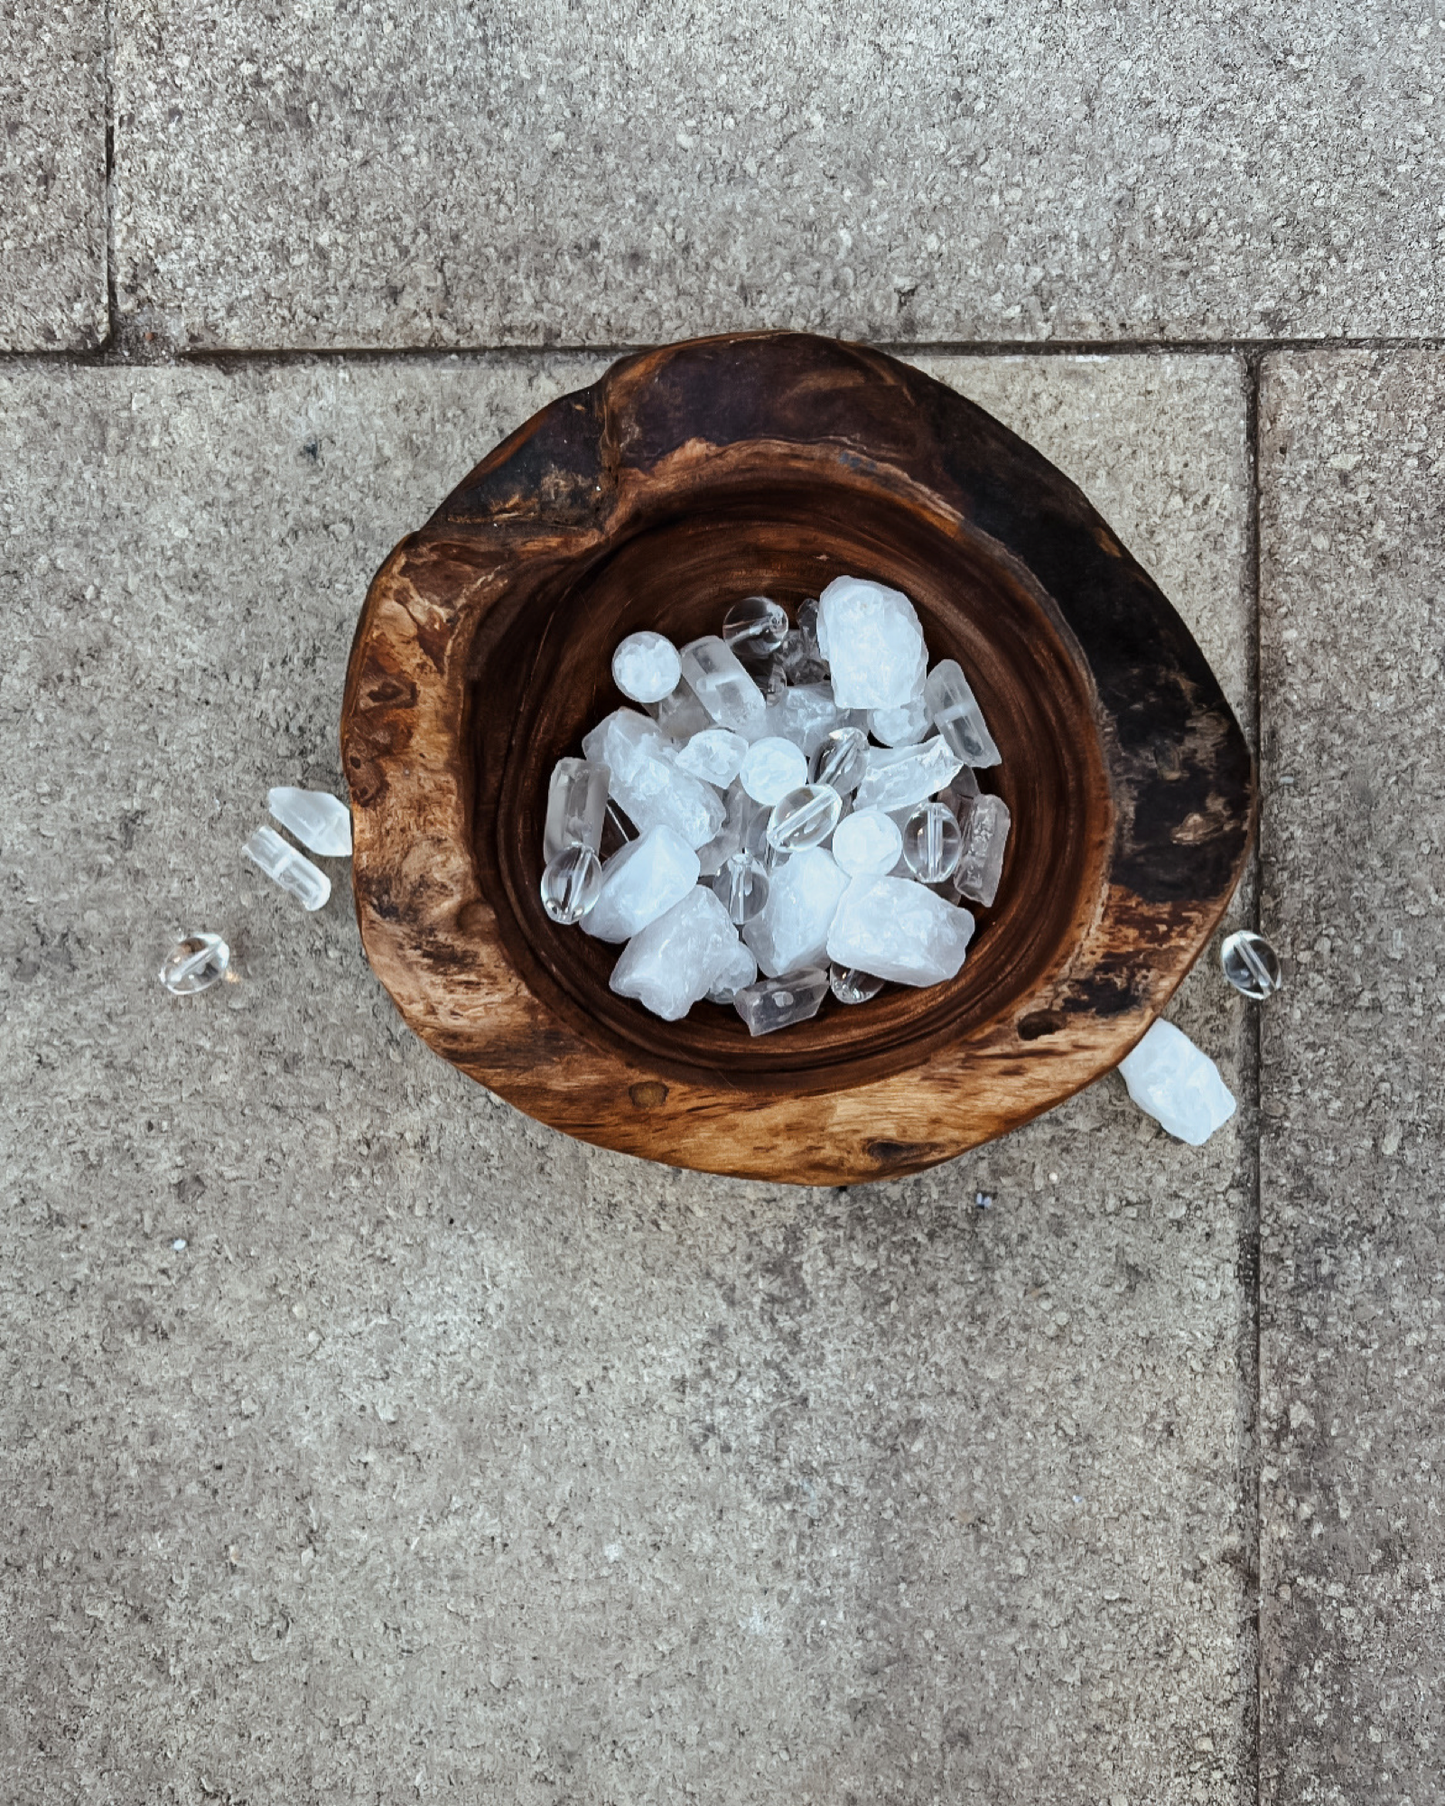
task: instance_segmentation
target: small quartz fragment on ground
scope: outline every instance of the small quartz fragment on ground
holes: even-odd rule
[[[961,767],[962,761],[939,736],[934,736],[918,745],[896,749],[870,749],[867,758],[867,769],[855,797],[855,809],[876,807],[889,811],[912,808],[945,787]]]
[[[852,879],[835,913],[827,939],[828,958],[841,966],[857,968],[881,978],[919,987],[952,979],[962,966],[975,923],[971,913],[942,899],[917,882],[890,877]]]
[[[222,979],[229,969],[230,951],[224,939],[213,933],[199,932],[183,938],[165,959],[158,976],[163,986],[174,995],[183,996],[198,994]]]
[[[268,807],[271,814],[313,853],[329,857],[347,857],[352,853],[351,814],[346,804],[327,792],[290,787],[273,787],[268,792]]]
[[[549,780],[543,847],[544,862],[549,863],[568,846],[581,845],[599,851],[606,812],[610,775],[607,766],[589,760],[566,757],[558,761]]]
[[[752,739],[762,726],[767,710],[762,692],[733,652],[719,636],[705,636],[686,645],[681,654],[682,674],[698,700],[716,723]]]
[[[682,747],[676,757],[678,769],[724,791],[738,775],[748,750],[748,742],[739,735],[725,728],[711,727],[693,735]]]
[[[606,942],[627,941],[683,898],[699,879],[699,855],[673,829],[660,824],[614,854],[602,870],[599,896],[582,921],[586,932]]]
[[[829,663],[835,703],[842,710],[903,708],[922,693],[926,669],[926,648],[917,615],[909,599],[901,592],[871,581],[845,575],[830,583],[819,598],[818,637],[821,654]]]
[[[930,716],[951,749],[969,766],[980,768],[999,764],[1001,756],[988,728],[970,685],[957,661],[945,660],[936,665],[928,675],[924,693]]]
[[[1215,1063],[1175,1026],[1159,1018],[1118,1068],[1136,1105],[1159,1122],[1168,1133],[1191,1145],[1200,1146],[1235,1112],[1236,1104]]]
[[[769,1033],[809,1019],[816,1015],[829,988],[828,974],[821,968],[803,968],[779,977],[760,981],[739,990],[733,998],[734,1007],[754,1037]]]
[[[959,894],[988,907],[994,902],[1000,880],[1011,820],[1007,805],[998,796],[982,795],[973,800],[961,823],[963,839],[959,860],[952,874],[952,885]]]
[[[656,703],[670,694],[678,684],[681,672],[680,656],[672,642],[658,632],[644,630],[628,635],[617,646],[611,662],[613,680],[619,690],[631,700],[643,704]]]
[[[709,889],[696,885],[684,898],[627,943],[610,977],[610,988],[616,994],[637,999],[650,1011],[668,1021],[678,1020],[711,990],[737,944],[737,933],[720,901]]]
[[[770,808],[786,793],[803,785],[807,777],[807,761],[801,747],[790,740],[767,735],[750,746],[740,768],[739,776],[745,792],[757,802]]]
[[[827,851],[812,847],[789,857],[774,870],[768,900],[762,911],[742,932],[765,975],[775,977],[802,966],[823,964],[829,926],[848,881]]]
[[[672,826],[691,847],[700,847],[713,839],[722,825],[724,810],[722,800],[712,788],[677,768],[674,750],[651,719],[633,710],[619,709],[608,716],[582,740],[587,759],[609,766],[612,793],[642,834],[659,825]]]
[[[832,850],[836,863],[849,877],[880,876],[891,872],[898,862],[902,852],[901,827],[880,809],[856,810],[840,822],[834,832]]]
[[[329,878],[271,828],[263,825],[257,828],[243,846],[243,853],[280,887],[295,897],[309,911],[319,910],[329,899],[331,887]]]

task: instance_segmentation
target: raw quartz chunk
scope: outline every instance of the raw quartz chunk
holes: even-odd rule
[[[819,598],[818,639],[821,655],[829,664],[835,703],[840,710],[902,709],[922,692],[928,662],[922,631],[912,604],[903,593],[871,581],[844,575],[830,583]]]
[[[568,846],[585,846],[596,852],[600,847],[607,803],[610,774],[606,765],[569,757],[558,760],[549,780],[544,832],[543,852],[544,862],[549,863]]]
[[[868,713],[868,729],[876,740],[888,747],[900,747],[915,744],[925,737],[931,724],[923,697],[916,697],[900,709],[874,709]]]
[[[996,795],[980,795],[972,801],[961,822],[963,841],[958,864],[951,875],[954,890],[986,907],[993,905],[1000,880],[1011,819],[1007,805]]]
[[[939,736],[934,736],[918,745],[895,749],[870,749],[867,756],[867,767],[855,797],[855,809],[880,808],[890,812],[914,807],[948,785],[964,763]]]
[[[681,654],[682,675],[698,700],[716,723],[751,739],[762,731],[766,710],[764,695],[737,657],[719,636],[705,636],[684,647]]]
[[[826,942],[829,960],[887,980],[924,987],[952,979],[962,967],[974,926],[974,916],[912,880],[884,877],[852,879],[835,913]]]
[[[827,682],[787,688],[779,701],[769,704],[764,725],[768,734],[790,740],[810,758],[817,752],[827,736],[842,724],[842,714],[833,697],[831,686]]]
[[[613,993],[640,1001],[644,1007],[665,1020],[678,1021],[711,990],[733,956],[738,936],[721,902],[709,889],[697,886],[627,943],[608,981]]]
[[[1157,1119],[1168,1133],[1194,1146],[1201,1145],[1234,1114],[1236,1103],[1213,1061],[1199,1050],[1180,1029],[1161,1019],[1155,1021],[1131,1053],[1118,1065],[1132,1099],[1141,1110]]]
[[[713,839],[723,823],[724,805],[717,793],[702,781],[676,768],[675,749],[666,742],[653,721],[634,710],[620,709],[611,713],[582,740],[586,759],[609,766],[612,794],[641,834],[662,824],[671,827],[694,849]]]
[[[736,993],[756,980],[758,972],[757,962],[748,948],[739,940],[726,956],[707,995],[709,1001],[725,1005],[733,1001]]]
[[[676,688],[680,675],[680,661],[678,651],[664,635],[651,631],[640,631],[626,636],[616,648],[610,665],[616,687],[631,700],[645,704],[659,702]]]
[[[937,664],[929,674],[923,690],[929,714],[945,741],[964,763],[977,769],[1001,763],[1001,756],[990,734],[972,690],[959,664],[951,659]]]
[[[724,791],[738,775],[748,750],[748,743],[740,736],[725,728],[711,727],[693,735],[678,752],[676,760],[679,769]]]
[[[602,869],[600,893],[581,922],[587,933],[607,942],[627,941],[682,899],[699,879],[699,855],[670,827],[660,824],[614,854]]]
[[[799,967],[823,964],[829,928],[848,881],[827,851],[812,847],[789,857],[774,870],[765,908],[744,929],[743,938],[757,958],[761,971],[769,977],[778,977]]]
[[[273,787],[268,792],[268,807],[271,814],[312,852],[322,856],[337,857],[351,856],[352,848],[350,812],[346,805],[330,793],[291,787]]]
[[[812,967],[790,972],[787,976],[759,981],[739,990],[732,1000],[735,1008],[753,1036],[765,1034],[807,1020],[816,1015],[829,987],[828,972]]]

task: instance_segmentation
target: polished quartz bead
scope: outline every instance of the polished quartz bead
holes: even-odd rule
[[[934,666],[928,675],[924,688],[924,697],[930,715],[947,745],[967,765],[978,768],[997,765],[1001,758],[970,685],[957,661],[945,660]]]
[[[765,699],[760,689],[729,646],[718,636],[704,636],[685,647],[681,653],[682,675],[698,700],[715,722],[749,738],[761,728],[766,710]]]
[[[198,932],[184,937],[168,955],[158,974],[160,982],[172,994],[180,996],[198,994],[225,977],[229,966],[230,954],[228,945],[221,937],[212,933]]]
[[[268,807],[272,815],[313,853],[329,857],[348,857],[352,851],[351,821],[348,806],[330,793],[291,787],[273,787],[268,792]]]
[[[959,824],[951,811],[941,803],[932,802],[922,805],[909,816],[902,829],[902,851],[905,862],[915,877],[925,884],[939,884],[948,878],[959,862],[963,839]]]
[[[805,783],[807,778],[807,760],[801,748],[792,741],[778,736],[766,736],[750,746],[739,773],[740,781],[747,794],[756,801],[771,807],[785,794]]]
[[[1264,1001],[1282,987],[1282,972],[1278,955],[1267,939],[1256,931],[1238,930],[1226,938],[1221,946],[1221,962],[1225,977],[1234,988],[1253,1001]]]
[[[777,853],[788,854],[820,844],[832,833],[842,812],[843,801],[836,791],[825,785],[805,785],[789,792],[776,803],[771,811],[766,832],[768,842]]]
[[[830,987],[834,996],[842,1003],[850,1005],[868,1002],[879,994],[885,983],[883,979],[854,968],[841,966],[835,963],[830,966]]]
[[[812,779],[814,783],[828,785],[844,796],[856,790],[867,770],[868,737],[859,728],[848,726],[835,728],[828,732],[814,755],[812,763]]]
[[[782,646],[790,629],[786,611],[773,599],[763,595],[754,595],[745,598],[728,609],[722,620],[722,639],[744,661],[751,662],[778,651]]]
[[[607,806],[610,772],[606,765],[588,760],[569,757],[558,760],[549,781],[543,845],[543,863],[548,863],[568,846],[578,845],[599,851]]]
[[[740,851],[730,857],[716,876],[711,880],[712,888],[727,910],[730,920],[736,925],[741,926],[753,920],[764,908],[769,894],[769,878],[761,860],[745,851]]]
[[[899,825],[881,810],[869,809],[856,812],[843,819],[835,829],[832,845],[833,856],[840,869],[849,877],[880,876],[892,872],[902,855],[902,835]]]
[[[715,976],[707,997],[710,1002],[724,1005],[732,1003],[737,992],[756,981],[758,973],[757,961],[748,948],[739,941],[727,954]]]
[[[734,1007],[753,1036],[767,1034],[809,1019],[816,1015],[829,989],[828,974],[820,968],[812,967],[798,970],[778,978],[762,980],[738,990],[733,1000]]]
[[[625,697],[643,704],[656,703],[670,694],[678,684],[681,670],[678,651],[667,637],[652,631],[639,631],[625,637],[616,648],[611,663],[613,681]]]
[[[244,854],[281,888],[291,894],[309,911],[319,910],[329,899],[331,887],[329,878],[271,828],[263,825],[257,828],[243,846]]]
[[[540,885],[542,903],[549,918],[560,925],[573,925],[580,921],[595,904],[602,890],[602,865],[594,849],[579,844],[563,848],[545,867]]]

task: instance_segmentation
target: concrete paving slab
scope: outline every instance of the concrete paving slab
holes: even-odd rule
[[[1445,171],[1437,96],[1445,92],[1442,27],[1404,0],[1365,10],[1334,0],[1289,17],[1263,0],[1237,7],[1159,6],[1140,12],[1006,0],[986,11],[877,3],[822,17],[780,0],[657,11],[636,0],[599,11],[547,0],[508,10],[332,6],[207,12],[122,0],[116,14],[119,302],[189,346],[624,345],[745,327],[791,325],[892,342],[1167,339],[1445,331],[1439,198]]]
[[[367,577],[382,554],[508,426],[595,368],[581,358],[0,372],[0,587],[13,639],[0,679],[5,815],[0,957],[5,1052],[0,1487],[10,1506],[0,1734],[25,1799],[327,1801],[457,1794],[527,1801],[1070,1799],[1233,1802],[1251,1778],[1250,1300],[1241,1261],[1253,1181],[1247,1110],[1201,1152],[1167,1141],[1110,1079],[1011,1139],[901,1185],[822,1192],[685,1175],[572,1143],[493,1101],[411,1040],[367,971],[344,897],[306,917],[246,868],[237,851],[273,781],[339,784],[333,733],[346,645]],[[1115,525],[1179,516],[1172,592],[1206,640],[1247,638],[1243,395],[1229,361],[1179,358],[1167,371],[1050,359],[953,371],[1110,497]],[[182,1002],[152,977],[167,939],[196,924],[228,934],[239,982]],[[1243,1089],[1248,1076],[1242,1007],[1201,970],[1174,1011]]]
[[[106,176],[105,9],[52,0],[8,0],[0,9],[0,196],[0,351],[90,350],[102,343],[108,330],[105,195]]]
[[[1439,677],[1445,540],[1438,495],[1445,454],[1445,359],[1433,354],[1347,354],[1267,359],[1261,409],[1264,812],[1261,919],[1287,958],[1289,988],[1263,1018],[1261,1155],[1262,1593],[1262,1798],[1275,1803],[1445,1799],[1445,1607],[1439,1477],[1445,1454],[1440,1405],[1445,1366],[1439,1178],[1445,1125],[1441,943],[1445,790]]]

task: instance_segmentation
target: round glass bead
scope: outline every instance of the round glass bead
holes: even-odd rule
[[[1264,1001],[1281,988],[1282,970],[1278,955],[1265,937],[1252,930],[1239,930],[1227,937],[1221,947],[1221,963],[1225,977],[1234,988],[1253,1001]]]
[[[768,822],[767,841],[777,852],[787,854],[819,845],[833,832],[841,815],[843,804],[838,792],[827,785],[805,785],[789,792],[774,805]]]
[[[866,1002],[877,996],[884,986],[884,980],[855,968],[844,967],[834,962],[830,968],[830,987],[835,998],[845,1004],[857,1004]]]
[[[844,795],[856,790],[866,771],[868,740],[862,730],[854,727],[830,729],[814,755],[811,775],[814,783],[827,785]]]
[[[540,885],[541,900],[549,919],[560,925],[575,925],[595,904],[602,888],[602,865],[597,853],[585,846],[575,845],[566,848],[555,856],[544,869]]]
[[[741,926],[751,921],[765,906],[769,891],[769,879],[762,861],[741,850],[727,860],[720,871],[711,881],[714,892],[722,902],[734,924]]]
[[[941,884],[958,866],[962,848],[962,834],[957,820],[946,806],[936,801],[921,805],[909,816],[902,829],[902,850],[904,859],[913,875],[926,884]]]
[[[176,945],[167,957],[158,975],[163,986],[175,996],[192,995],[205,990],[223,978],[229,967],[230,952],[227,944],[220,936],[210,933],[199,932],[187,936]]]
[[[789,631],[789,620],[786,612],[780,604],[765,595],[754,595],[745,598],[728,609],[722,621],[722,638],[739,658],[755,660],[777,651],[782,645]]]

